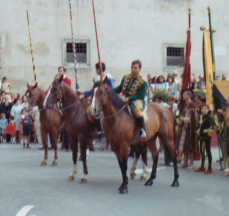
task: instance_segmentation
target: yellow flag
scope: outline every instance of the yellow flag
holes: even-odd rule
[[[210,38],[210,33],[209,29],[204,29],[203,32],[203,46],[204,46],[203,50],[204,60],[203,58],[204,64],[204,68],[206,83],[206,103],[210,105],[212,112],[214,108],[213,104],[213,100],[212,91],[214,78],[213,75],[213,67],[212,54]]]

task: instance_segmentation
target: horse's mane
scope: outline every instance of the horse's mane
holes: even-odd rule
[[[73,93],[72,94],[75,98],[75,99],[79,100],[79,98],[77,94],[71,89],[72,88],[67,85],[69,84],[66,84],[66,83],[62,81],[63,85],[63,86],[67,88],[69,92]]]
[[[108,96],[110,100],[110,101],[114,106],[117,111],[123,108],[125,104],[118,96],[116,92],[111,89],[111,90],[108,91]],[[124,110],[128,115],[129,113],[129,111],[127,107],[125,107]]]
[[[110,101],[114,106],[117,111],[123,108],[125,104],[118,96],[116,92],[115,93],[112,89],[108,91],[108,96],[110,100]],[[103,84],[103,82],[101,81],[97,81],[96,83],[95,81],[93,88],[99,87],[99,86]],[[129,113],[129,111],[127,107],[125,107],[124,110],[128,115]]]

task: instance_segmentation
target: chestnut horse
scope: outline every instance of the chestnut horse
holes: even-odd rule
[[[86,182],[87,180],[86,176],[88,172],[86,161],[86,152],[87,146],[91,140],[91,134],[95,129],[95,124],[89,121],[87,115],[87,111],[88,103],[86,99],[80,100],[79,98],[66,83],[62,82],[63,76],[59,78],[55,78],[50,87],[49,86],[49,91],[45,99],[44,105],[48,108],[52,108],[54,104],[58,102],[58,101],[62,103],[62,111],[65,121],[65,129],[69,135],[69,139],[72,151],[73,165],[73,169],[72,173],[68,176],[68,180],[73,180],[74,176],[77,171],[77,167],[76,166],[77,162],[78,146],[78,141],[79,139],[81,153],[81,157],[83,164],[83,170],[84,174],[82,178],[81,177],[81,182]]]
[[[41,128],[40,127],[41,131],[42,140],[44,145],[45,153],[44,158],[40,165],[45,165],[47,164],[48,154],[48,133],[52,133],[54,142],[53,145],[55,153],[54,158],[54,162],[53,160],[52,166],[56,166],[58,162],[57,150],[58,130],[60,128],[62,120],[62,116],[60,114],[57,109],[52,109],[48,110],[44,109],[43,103],[45,99],[46,95],[45,91],[44,91],[37,87],[37,82],[34,86],[30,86],[27,82],[27,89],[25,93],[26,97],[27,97],[28,107],[26,107],[27,111],[31,111],[33,107],[37,105],[39,109],[40,113],[40,117],[39,117]]]
[[[156,177],[156,173],[159,151],[155,141],[157,136],[163,138],[169,151],[170,155],[173,160],[174,170],[174,180],[171,186],[179,186],[178,180],[179,176],[177,168],[177,161],[174,143],[174,121],[172,113],[168,108],[156,103],[148,104],[147,112],[148,120],[145,126],[147,137],[143,139],[138,138],[139,131],[134,118],[130,115],[125,103],[119,98],[115,92],[111,90],[107,90],[106,86],[107,78],[103,82],[99,81],[95,83],[92,89],[92,103],[90,109],[92,115],[97,116],[101,107],[103,111],[105,120],[104,133],[113,150],[117,157],[121,170],[123,181],[118,191],[123,194],[128,193],[128,179],[126,174],[127,168],[127,163],[129,146],[133,144],[138,144],[143,142],[147,142],[147,145],[151,152],[153,160],[153,165],[150,178],[146,181],[145,185],[152,185],[153,181]]]

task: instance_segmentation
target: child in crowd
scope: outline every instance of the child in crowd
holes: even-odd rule
[[[6,135],[5,131],[4,131],[8,123],[8,121],[6,117],[5,113],[1,113],[0,118],[1,118],[0,121],[0,127],[2,135],[1,138],[1,142],[5,143],[6,141]]]
[[[22,137],[23,131],[23,127],[22,120],[24,119],[26,112],[25,108],[21,110],[20,121],[20,125],[19,132],[21,137]],[[22,140],[21,139],[21,141],[22,141]]]
[[[168,96],[167,102],[168,100],[168,104],[170,107],[169,108],[173,114],[174,118],[175,118],[178,111],[178,107],[176,103],[175,102],[175,97],[173,96]]]
[[[26,113],[24,118],[21,121],[21,122],[23,126],[23,132],[22,136],[23,142],[23,148],[25,148],[25,140],[27,144],[27,148],[30,148],[29,144],[30,132],[30,125],[32,124],[32,120],[33,119],[29,118],[29,114],[27,113]]]
[[[196,168],[195,172],[204,172],[205,174],[209,174],[212,173],[212,156],[210,148],[212,132],[214,134],[216,125],[214,117],[211,115],[209,105],[205,103],[204,103],[201,108],[201,112],[202,114],[200,118],[200,127],[197,132],[199,137],[200,143],[201,164],[201,165],[197,170]],[[205,162],[204,145],[205,143],[205,146],[208,158],[208,168],[205,172],[204,162]]]
[[[9,122],[5,129],[6,134],[9,134],[11,137],[11,141],[9,142],[14,143],[15,143],[16,136],[15,121],[13,116],[10,116],[9,118]]]
[[[8,82],[6,77],[3,77],[2,82],[2,90],[6,92],[7,94],[9,91],[9,90],[11,87],[10,83]]]

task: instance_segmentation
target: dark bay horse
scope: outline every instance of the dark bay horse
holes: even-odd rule
[[[28,107],[26,107],[27,111],[30,111],[36,105],[37,105],[40,111],[40,120],[42,141],[43,141],[45,152],[44,158],[40,165],[45,165],[47,164],[48,154],[48,134],[49,132],[53,134],[53,138],[54,142],[53,145],[55,153],[54,158],[54,162],[53,160],[52,166],[56,166],[58,162],[57,149],[58,131],[61,125],[62,121],[62,117],[58,111],[57,109],[50,109],[48,110],[44,109],[43,103],[45,99],[46,95],[45,91],[44,91],[37,87],[37,82],[34,86],[30,86],[27,82],[27,89],[25,93],[26,97],[27,97]]]
[[[174,143],[174,121],[173,116],[169,109],[157,103],[148,104],[147,112],[148,120],[145,126],[147,137],[144,139],[138,139],[138,132],[139,130],[133,117],[129,113],[121,99],[120,99],[113,90],[108,91],[105,84],[108,80],[105,78],[104,82],[99,81],[95,83],[92,89],[92,103],[90,109],[92,115],[97,116],[101,106],[103,111],[105,120],[104,132],[106,137],[117,157],[122,174],[123,181],[118,191],[123,194],[128,192],[128,179],[126,174],[127,168],[128,150],[130,145],[141,143],[145,141],[152,154],[153,162],[152,172],[150,178],[146,181],[145,185],[152,185],[153,181],[156,177],[156,173],[159,151],[155,141],[158,135],[163,138],[169,151],[170,155],[173,160],[174,170],[174,180],[171,186],[179,186],[178,180],[179,176],[177,168],[177,161]]]
[[[81,182],[86,182],[87,180],[86,176],[88,172],[86,161],[86,152],[87,146],[91,140],[91,134],[95,129],[95,124],[90,122],[88,119],[87,114],[88,103],[87,100],[80,100],[79,98],[66,83],[62,82],[63,76],[59,78],[55,78],[50,87],[44,103],[47,108],[52,108],[55,103],[61,102],[62,106],[62,111],[65,121],[65,128],[69,136],[70,143],[72,151],[73,165],[73,169],[72,173],[68,176],[68,180],[74,180],[74,174],[78,171],[76,166],[77,162],[78,146],[78,141],[79,139],[81,153],[81,157],[83,164],[83,171],[84,175],[81,179]]]

